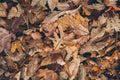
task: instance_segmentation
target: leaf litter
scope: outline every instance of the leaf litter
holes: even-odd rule
[[[119,80],[120,78],[120,20],[120,0],[1,0],[0,3],[0,62],[0,80]]]

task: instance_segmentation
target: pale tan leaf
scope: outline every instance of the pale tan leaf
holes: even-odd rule
[[[0,18],[0,26],[6,26],[7,25],[5,20],[4,20]]]
[[[101,10],[105,8],[105,5],[103,4],[94,4],[90,5],[85,6],[90,9],[96,9],[100,11]]]
[[[31,60],[27,66],[27,76],[31,77],[32,76],[34,75],[37,70],[38,66],[38,61],[40,60],[36,57],[34,57],[33,59],[32,57],[32,62]]]
[[[22,12],[21,7],[20,9],[20,5],[18,5],[17,9],[16,7],[12,7],[8,14],[8,19],[10,19],[14,17],[20,17],[20,16]]]
[[[43,69],[44,70],[40,69],[38,75],[37,76],[45,80],[58,80],[58,76],[53,70]]]
[[[48,4],[52,12],[55,8],[56,6],[57,8],[58,0],[48,0]]]
[[[86,74],[86,69],[83,67],[81,67],[80,70],[80,75],[79,73],[80,80],[85,80],[86,75],[87,73]]]
[[[5,1],[4,3],[0,3],[0,17],[6,17],[6,10],[8,7]]]

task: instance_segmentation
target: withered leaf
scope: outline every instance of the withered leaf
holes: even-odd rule
[[[51,10],[52,12],[56,6],[57,8],[58,0],[48,0],[48,4]]]
[[[37,76],[39,77],[43,77],[44,80],[58,80],[58,76],[53,70],[43,69],[44,70],[39,70],[39,72]]]
[[[21,53],[23,52],[22,45],[20,41],[18,40],[14,41],[16,42],[12,42],[11,48],[11,52],[13,53],[17,50],[16,49]]]
[[[6,17],[6,10],[8,7],[6,2],[2,3],[0,3],[0,17]]]
[[[8,19],[10,19],[14,17],[20,17],[20,16],[22,13],[23,12],[19,4],[16,9],[16,7],[12,7],[8,14]]]
[[[0,52],[1,52],[5,49],[10,50],[11,44],[10,45],[12,38],[15,39],[15,35],[11,33],[5,29],[4,28],[0,28]]]

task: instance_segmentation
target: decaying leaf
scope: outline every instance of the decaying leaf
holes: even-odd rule
[[[36,40],[39,39],[37,40],[41,39],[41,35],[37,32],[33,32],[32,34],[31,32],[31,37],[35,40]]]
[[[5,21],[1,18],[0,19],[0,26],[6,26],[7,25]]]
[[[120,68],[119,70],[120,64],[120,11],[120,0],[0,0],[0,80],[119,80],[120,78]]]
[[[23,52],[22,45],[20,41],[18,40],[14,41],[16,42],[12,42],[11,48],[11,52],[14,53],[16,50],[17,49],[20,53]]]
[[[40,77],[45,80],[58,80],[58,76],[54,71],[47,69],[42,69],[44,70],[39,70],[39,72],[37,76]]]
[[[14,39],[15,38],[14,34],[10,33],[10,32],[3,28],[0,28],[0,51],[1,53],[4,49],[8,49],[9,51],[10,47],[11,43],[10,45],[12,38]]]
[[[48,4],[52,12],[54,10],[58,3],[58,0],[48,0]]]
[[[118,15],[117,15],[113,17],[108,19],[107,22],[106,31],[112,30],[113,29],[118,32],[119,30],[120,32],[120,25],[119,27],[120,21],[120,19]]]
[[[103,4],[95,4],[91,5],[87,5],[86,7],[90,9],[95,9],[100,11],[101,10],[105,8],[105,5]]]
[[[6,2],[4,3],[0,3],[0,17],[6,17],[6,10],[8,7]]]
[[[85,80],[86,74],[86,69],[83,67],[80,68],[79,78],[80,76],[79,80]]]
[[[26,72],[27,76],[29,76],[30,77],[34,75],[37,70],[38,66],[38,61],[40,60],[36,57],[34,57],[27,66],[27,74]]]
[[[84,14],[89,16],[91,14],[90,11],[89,11],[84,7],[82,7],[83,11],[83,15]]]
[[[8,19],[10,19],[14,17],[20,17],[20,16],[22,13],[23,12],[19,4],[16,9],[16,7],[12,7],[10,11],[9,10]]]

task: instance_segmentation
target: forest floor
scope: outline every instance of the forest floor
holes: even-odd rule
[[[120,0],[0,0],[0,80],[120,80]]]

